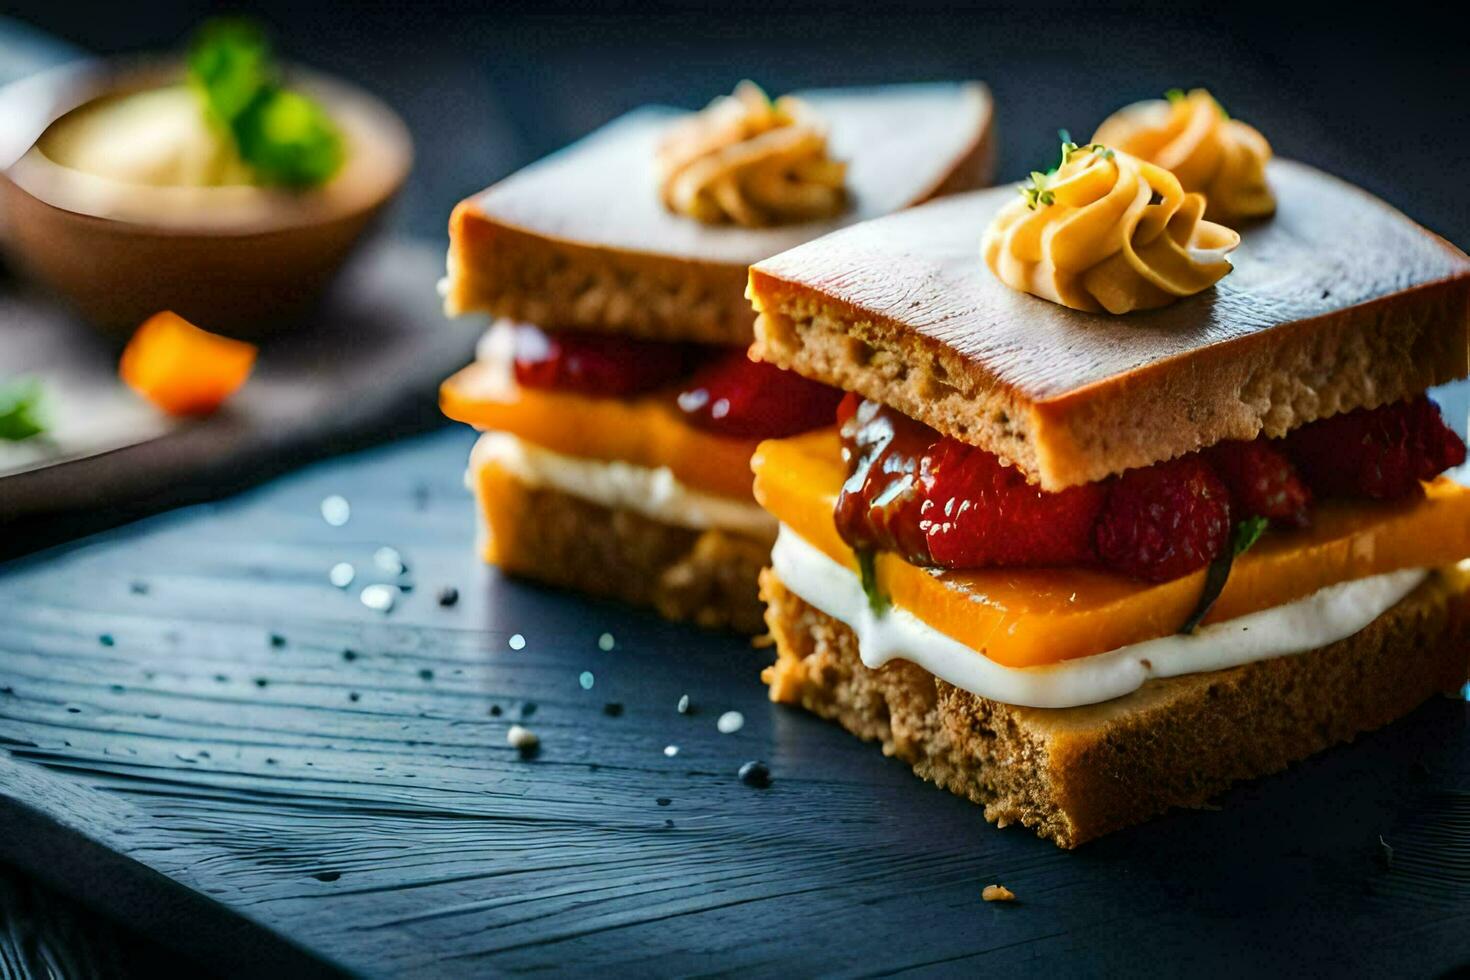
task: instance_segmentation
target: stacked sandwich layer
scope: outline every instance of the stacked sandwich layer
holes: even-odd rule
[[[1098,144],[1063,148],[1063,167],[1019,204],[1012,189],[963,196],[847,230],[752,267],[758,357],[847,391],[836,431],[764,443],[756,455],[756,497],[781,524],[763,591],[779,656],[767,673],[773,699],[805,705],[910,762],[919,774],[984,805],[990,820],[1022,823],[1068,847],[1175,806],[1200,804],[1235,780],[1259,775],[1397,717],[1437,691],[1458,688],[1468,675],[1470,492],[1439,474],[1464,462],[1464,447],[1423,391],[1466,374],[1470,260],[1382,203],[1317,171],[1281,161],[1267,167],[1277,213],[1241,228],[1232,271],[1179,291],[1131,256],[1122,273],[1148,276],[1148,312],[1100,314],[1092,296],[1121,294],[1089,271],[1089,294],[1069,289],[1060,231],[1004,243],[1032,263],[1014,283],[1055,301],[1025,295],[980,261],[978,242],[986,227],[1083,226],[1074,216],[1106,197],[1138,163]],[[1143,189],[1122,246],[1148,258],[1150,209],[1177,208],[1194,223],[1203,207],[1165,174]],[[1174,262],[1221,262],[1220,254],[1180,249]],[[1208,232],[1233,248],[1233,231]]]
[[[984,185],[990,168],[989,99],[981,85],[932,85],[809,94],[797,110],[745,88],[697,118],[653,109],[636,112],[459,205],[452,219],[446,302],[451,313],[487,312],[497,317],[474,363],[446,382],[440,397],[446,415],[484,431],[471,457],[469,476],[484,520],[484,557],[508,571],[556,585],[654,607],[668,617],[756,633],[762,624],[756,579],[775,538],[776,522],[753,502],[749,460],[759,441],[828,426],[841,392],[748,357],[753,316],[743,295],[747,265],[848,224],[947,192]],[[660,193],[655,177],[661,163],[675,180]],[[792,184],[771,184],[789,170]],[[809,211],[815,189],[823,208]],[[690,173],[707,177],[687,188]]]

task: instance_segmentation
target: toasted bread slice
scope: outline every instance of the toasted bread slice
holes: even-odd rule
[[[1200,806],[1235,782],[1270,774],[1317,751],[1393,721],[1434,694],[1459,688],[1470,667],[1470,601],[1465,574],[1453,570],[1435,575],[1359,633],[1316,650],[1218,671],[1150,681],[1130,695],[1087,707],[1046,709],[1011,706],[957,689],[908,661],[894,661],[875,671],[862,665],[853,631],[795,596],[769,568],[761,577],[767,624],[775,642],[778,660],[764,674],[773,701],[798,704],[909,762],[919,776],[984,807],[985,818],[1002,826],[1021,823],[1066,849],[1177,807]]]
[[[1008,288],[980,259],[980,238],[996,211],[1016,198],[1013,187],[962,195],[852,227],[754,265],[748,289],[758,311],[756,356],[815,379],[878,399],[948,435],[993,451],[1047,490],[1059,490],[1193,451],[1222,440],[1278,436],[1306,422],[1361,407],[1376,407],[1466,375],[1470,332],[1470,258],[1365,191],[1297,162],[1275,161],[1268,174],[1280,204],[1276,216],[1244,227],[1232,271],[1216,287],[1161,309],[1118,316],[1079,312]]]
[[[798,93],[829,126],[832,155],[849,163],[850,210],[837,219],[758,229],[708,225],[666,211],[657,191],[654,167],[656,144],[681,112],[655,107],[633,111],[562,151],[532,165],[458,205],[451,218],[447,310],[453,314],[482,311],[547,327],[603,330],[657,339],[745,345],[751,341],[753,316],[744,295],[748,265],[856,221],[869,219],[943,194],[986,186],[992,169],[991,100],[984,85],[944,83]]]
[[[769,559],[771,540],[721,529],[696,530],[665,523],[633,511],[603,506],[549,487],[531,485],[492,463],[481,466],[471,475],[483,522],[483,558],[512,574],[555,586],[656,609],[665,618],[752,634],[761,631],[762,610],[758,597],[758,574]]]

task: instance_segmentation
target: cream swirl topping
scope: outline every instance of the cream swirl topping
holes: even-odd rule
[[[773,102],[756,84],[745,80],[730,95],[717,98],[706,109],[676,124],[660,144],[657,153],[662,199],[669,210],[711,224],[731,222],[754,227],[820,219],[838,214],[846,207],[846,164],[829,156],[825,129],[806,103],[787,95]]]
[[[1095,143],[1083,148],[1064,142],[1062,163],[1054,174],[1033,173],[1030,183],[1022,187],[1023,197],[1000,210],[985,233],[981,251],[988,266],[1008,286],[1078,310],[1118,314],[1160,307],[1211,287],[1233,268],[1225,256],[1240,243],[1238,233],[1202,218],[1206,202],[1200,194],[1186,193],[1177,178],[1166,169]]]
[[[1232,225],[1275,212],[1275,200],[1266,178],[1265,167],[1272,155],[1271,146],[1258,130],[1243,122],[1229,118],[1217,101],[1203,88],[1186,93],[1172,92],[1167,100],[1151,100],[1127,106],[1105,120],[1094,135],[1094,140],[1158,165],[1174,173],[1186,191],[1203,193],[1207,202],[1206,217]]]

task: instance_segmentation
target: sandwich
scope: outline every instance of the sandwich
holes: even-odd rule
[[[511,575],[655,608],[666,617],[754,633],[762,629],[757,580],[775,537],[775,521],[754,503],[749,459],[759,441],[828,426],[841,392],[747,356],[755,319],[743,294],[748,264],[850,224],[955,191],[987,186],[992,157],[990,96],[979,84],[938,84],[814,92],[772,100],[748,82],[699,113],[642,108],[459,204],[452,215],[445,295],[449,314],[488,313],[494,318],[474,362],[441,386],[443,412],[482,431],[467,472],[482,519],[483,557]]]
[[[776,660],[764,673],[771,697],[826,717],[909,764],[919,776],[980,805],[991,823],[1024,825],[1066,849],[1177,807],[1200,806],[1236,781],[1258,777],[1402,716],[1434,694],[1460,689],[1470,668],[1470,491],[1442,473],[1464,463],[1465,449],[1425,390],[1467,376],[1470,259],[1369,193],[1303,164],[1271,159],[1264,139],[1179,126],[1177,139],[1238,141],[1257,163],[1184,182],[1155,158],[1172,141],[1152,132],[1125,149],[1064,141],[1060,165],[1022,186],[973,192],[858,225],[753,265],[748,293],[758,314],[753,356],[846,392],[831,429],[762,443],[754,460],[756,497],[781,525],[761,589]],[[1100,134],[1119,142],[1210,103],[1135,109]]]

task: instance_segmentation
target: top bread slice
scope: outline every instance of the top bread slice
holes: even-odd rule
[[[849,210],[836,219],[765,228],[706,224],[665,210],[658,191],[654,150],[670,125],[683,115],[674,109],[650,107],[631,112],[576,143],[458,204],[451,218],[446,305],[448,313],[485,312],[554,329],[602,330],[652,339],[746,345],[751,342],[753,315],[744,295],[748,265],[840,228],[945,194],[987,186],[992,171],[991,99],[980,83],[934,83],[798,93],[827,125],[832,156],[848,162]]]
[[[1470,258],[1364,190],[1299,163],[1275,160],[1267,172],[1280,206],[1275,216],[1244,227],[1233,270],[1214,288],[1157,310],[1117,316],[1079,312],[1008,288],[981,260],[980,239],[995,213],[1017,197],[1013,186],[962,195],[843,230],[754,265],[748,291],[758,313],[755,356],[821,381],[882,401],[948,435],[993,451],[1046,490],[1059,490],[1190,452],[1223,440],[1276,436],[1317,418],[1392,402],[1466,375],[1470,352]]]

